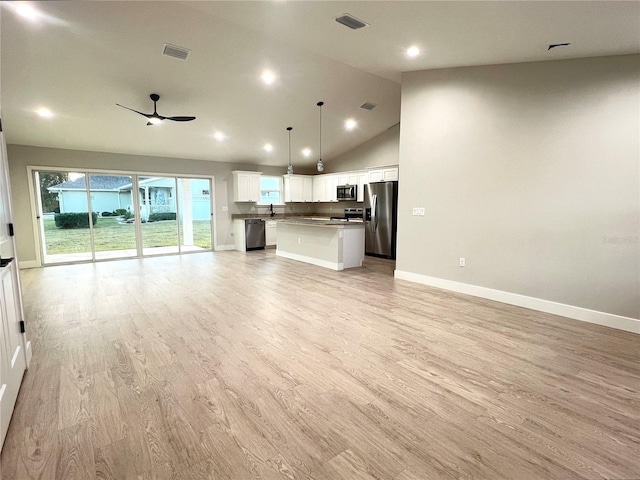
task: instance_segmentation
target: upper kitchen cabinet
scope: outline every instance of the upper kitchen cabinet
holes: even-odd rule
[[[389,167],[369,170],[369,174],[368,183],[380,182],[387,181],[398,181],[398,166],[394,167]]]
[[[284,180],[285,202],[310,202],[314,200],[313,193],[313,176],[303,175],[285,175]]]
[[[358,177],[358,172],[347,172],[345,173],[340,173],[339,176],[338,185],[357,185]]]
[[[325,197],[326,175],[314,175],[313,178],[313,198],[312,196],[314,202],[323,202]]]
[[[359,202],[363,202],[364,200],[364,185],[368,183],[368,174],[365,170],[365,172],[357,172],[357,201]]]
[[[260,182],[261,172],[239,171],[233,171],[234,193],[234,202],[258,202],[260,199]]]

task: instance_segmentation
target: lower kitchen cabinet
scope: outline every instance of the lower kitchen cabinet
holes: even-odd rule
[[[278,222],[272,220],[266,222],[266,246],[273,246],[277,245],[277,226]]]

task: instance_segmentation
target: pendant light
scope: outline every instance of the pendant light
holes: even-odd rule
[[[317,171],[320,172],[324,171],[324,165],[322,159],[322,107],[325,103],[321,101],[316,104],[319,108],[319,159],[317,163]]]
[[[293,174],[293,169],[291,161],[291,133],[292,127],[287,127],[288,135],[289,136],[288,140],[289,144],[288,157],[288,163],[287,172],[288,176]]]

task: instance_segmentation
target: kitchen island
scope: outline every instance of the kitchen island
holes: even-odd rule
[[[297,218],[280,220],[277,226],[277,246],[276,255],[282,257],[304,262],[335,270],[340,270],[357,267],[361,267],[364,257],[364,224],[360,222],[347,222],[316,219]]]

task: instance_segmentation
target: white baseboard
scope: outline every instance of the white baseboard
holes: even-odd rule
[[[19,269],[39,268],[38,261],[34,260],[32,261],[19,261],[18,263]]]
[[[330,269],[339,271],[344,269],[343,263],[338,263],[322,260],[312,257],[277,250],[275,255],[281,257],[299,261]]]
[[[224,251],[235,250],[235,246],[232,244],[228,245],[220,245],[216,246],[215,251]]]
[[[501,302],[570,318],[630,332],[640,334],[640,320],[628,317],[621,316],[541,299],[453,281],[399,270],[395,270],[394,274],[395,278],[409,281],[456,292]]]

